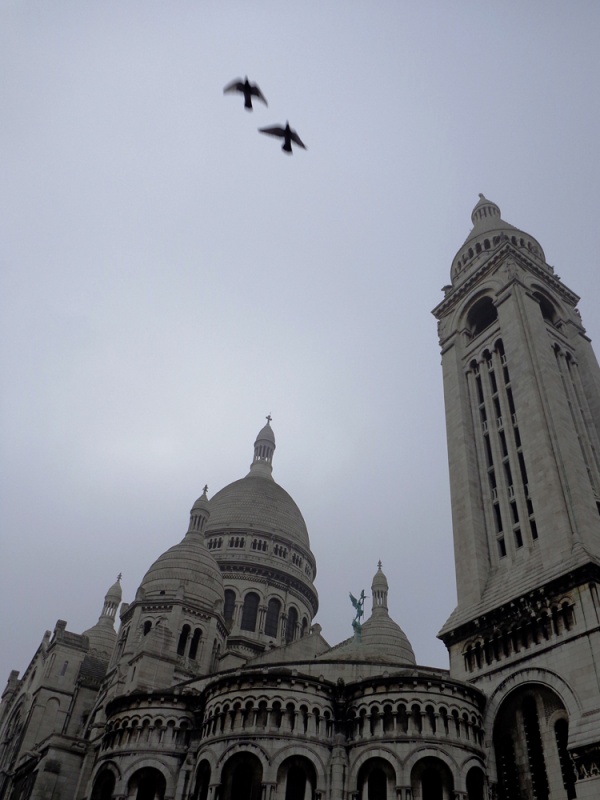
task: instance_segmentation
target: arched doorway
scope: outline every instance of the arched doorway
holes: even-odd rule
[[[262,780],[263,769],[260,760],[254,755],[250,753],[238,753],[229,759],[223,768],[221,781],[222,791],[222,800],[261,800]]]
[[[317,777],[315,767],[308,758],[301,756],[292,756],[283,761],[277,772],[277,796],[283,800],[312,800],[315,795]]]
[[[111,770],[105,768],[99,771],[94,781],[92,790],[90,800],[111,800],[112,796],[113,796],[116,780],[115,776]]]
[[[449,768],[442,760],[432,756],[421,759],[414,767],[411,776],[411,783],[413,800],[452,800],[454,792],[454,781]]]
[[[466,782],[467,796],[468,800],[485,800],[484,795],[484,787],[485,783],[483,770],[478,767],[472,767],[468,772]]]
[[[394,788],[396,784],[396,778],[394,769],[385,759],[377,757],[370,759],[363,764],[359,770],[357,782],[358,786],[358,795],[361,800],[391,800],[395,795]]]
[[[210,764],[205,759],[200,762],[196,771],[195,784],[193,795],[193,800],[207,800],[209,787],[210,785],[211,771]]]
[[[166,786],[166,782],[164,777],[160,771],[154,768],[147,767],[139,770],[132,776],[129,782],[127,795],[130,800],[164,800]]]
[[[493,737],[498,777],[498,800],[510,800],[513,796],[523,800],[571,800],[576,797],[574,768],[567,749],[568,737],[568,715],[560,697],[548,687],[537,684],[530,684],[512,692],[501,704],[495,719]]]

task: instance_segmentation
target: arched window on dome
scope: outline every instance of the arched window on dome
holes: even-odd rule
[[[307,636],[306,635],[308,631],[308,621],[306,617],[304,617],[302,621],[301,632],[301,637]]]
[[[191,630],[190,626],[187,624],[182,627],[182,628],[178,643],[177,650],[177,655],[182,656],[184,655],[188,638]]]
[[[226,589],[224,595],[224,610],[223,612],[225,621],[232,621],[234,616],[236,599],[236,595],[234,591],[230,589]]]
[[[240,628],[247,631],[255,631],[256,627],[257,616],[259,601],[259,597],[256,593],[250,592],[245,596],[242,612],[242,616]]]
[[[143,629],[143,635],[145,636],[151,631],[152,627],[152,623],[149,619],[144,622]]]
[[[285,640],[287,644],[291,642],[296,638],[297,629],[298,625],[298,612],[295,607],[291,606],[288,611],[287,620]]]
[[[200,628],[195,628],[191,641],[189,651],[189,659],[196,659],[201,638],[202,632]]]
[[[278,637],[279,620],[281,609],[281,603],[277,598],[272,598],[268,603],[265,626],[265,633],[267,636]]]

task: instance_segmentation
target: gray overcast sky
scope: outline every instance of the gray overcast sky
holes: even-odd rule
[[[207,482],[210,494],[247,473],[256,434],[270,411],[277,440],[273,477],[292,494],[305,516],[317,560],[323,634],[333,644],[351,634],[349,592],[368,591],[379,558],[390,581],[390,612],[408,634],[420,663],[447,667],[446,652],[435,636],[454,606],[455,593],[440,357],[432,309],[441,299],[453,256],[466,236],[479,191],[499,204],[505,219],[535,236],[566,285],[582,296],[582,319],[597,347],[600,340],[598,259],[600,8],[598,0],[505,2],[356,0],[111,2],[0,2],[0,259],[1,437],[0,682],[12,668],[24,671],[45,630],[63,617],[77,633],[96,623],[106,589],[122,571],[124,599],[130,601],[148,565],[186,531],[190,507]],[[241,99],[221,93],[227,81],[246,75],[259,82],[270,104],[245,113]],[[256,128],[288,119],[309,148],[290,157]]]

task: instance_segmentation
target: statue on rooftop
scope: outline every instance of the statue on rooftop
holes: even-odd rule
[[[351,592],[349,596],[356,613],[354,619],[351,623],[356,635],[360,636],[362,628],[361,619],[364,615],[364,604],[366,596],[363,589],[358,599],[354,597]]]

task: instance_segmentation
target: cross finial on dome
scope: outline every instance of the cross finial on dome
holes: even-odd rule
[[[378,571],[382,571],[382,563],[380,559],[378,562]]]
[[[203,489],[203,494],[206,495],[207,495],[208,490],[208,486],[206,483]]]
[[[270,424],[271,420],[272,422],[272,417],[269,411],[269,414],[266,416],[267,424]]]
[[[122,578],[122,573],[120,572],[117,577],[117,582],[120,582]]]

